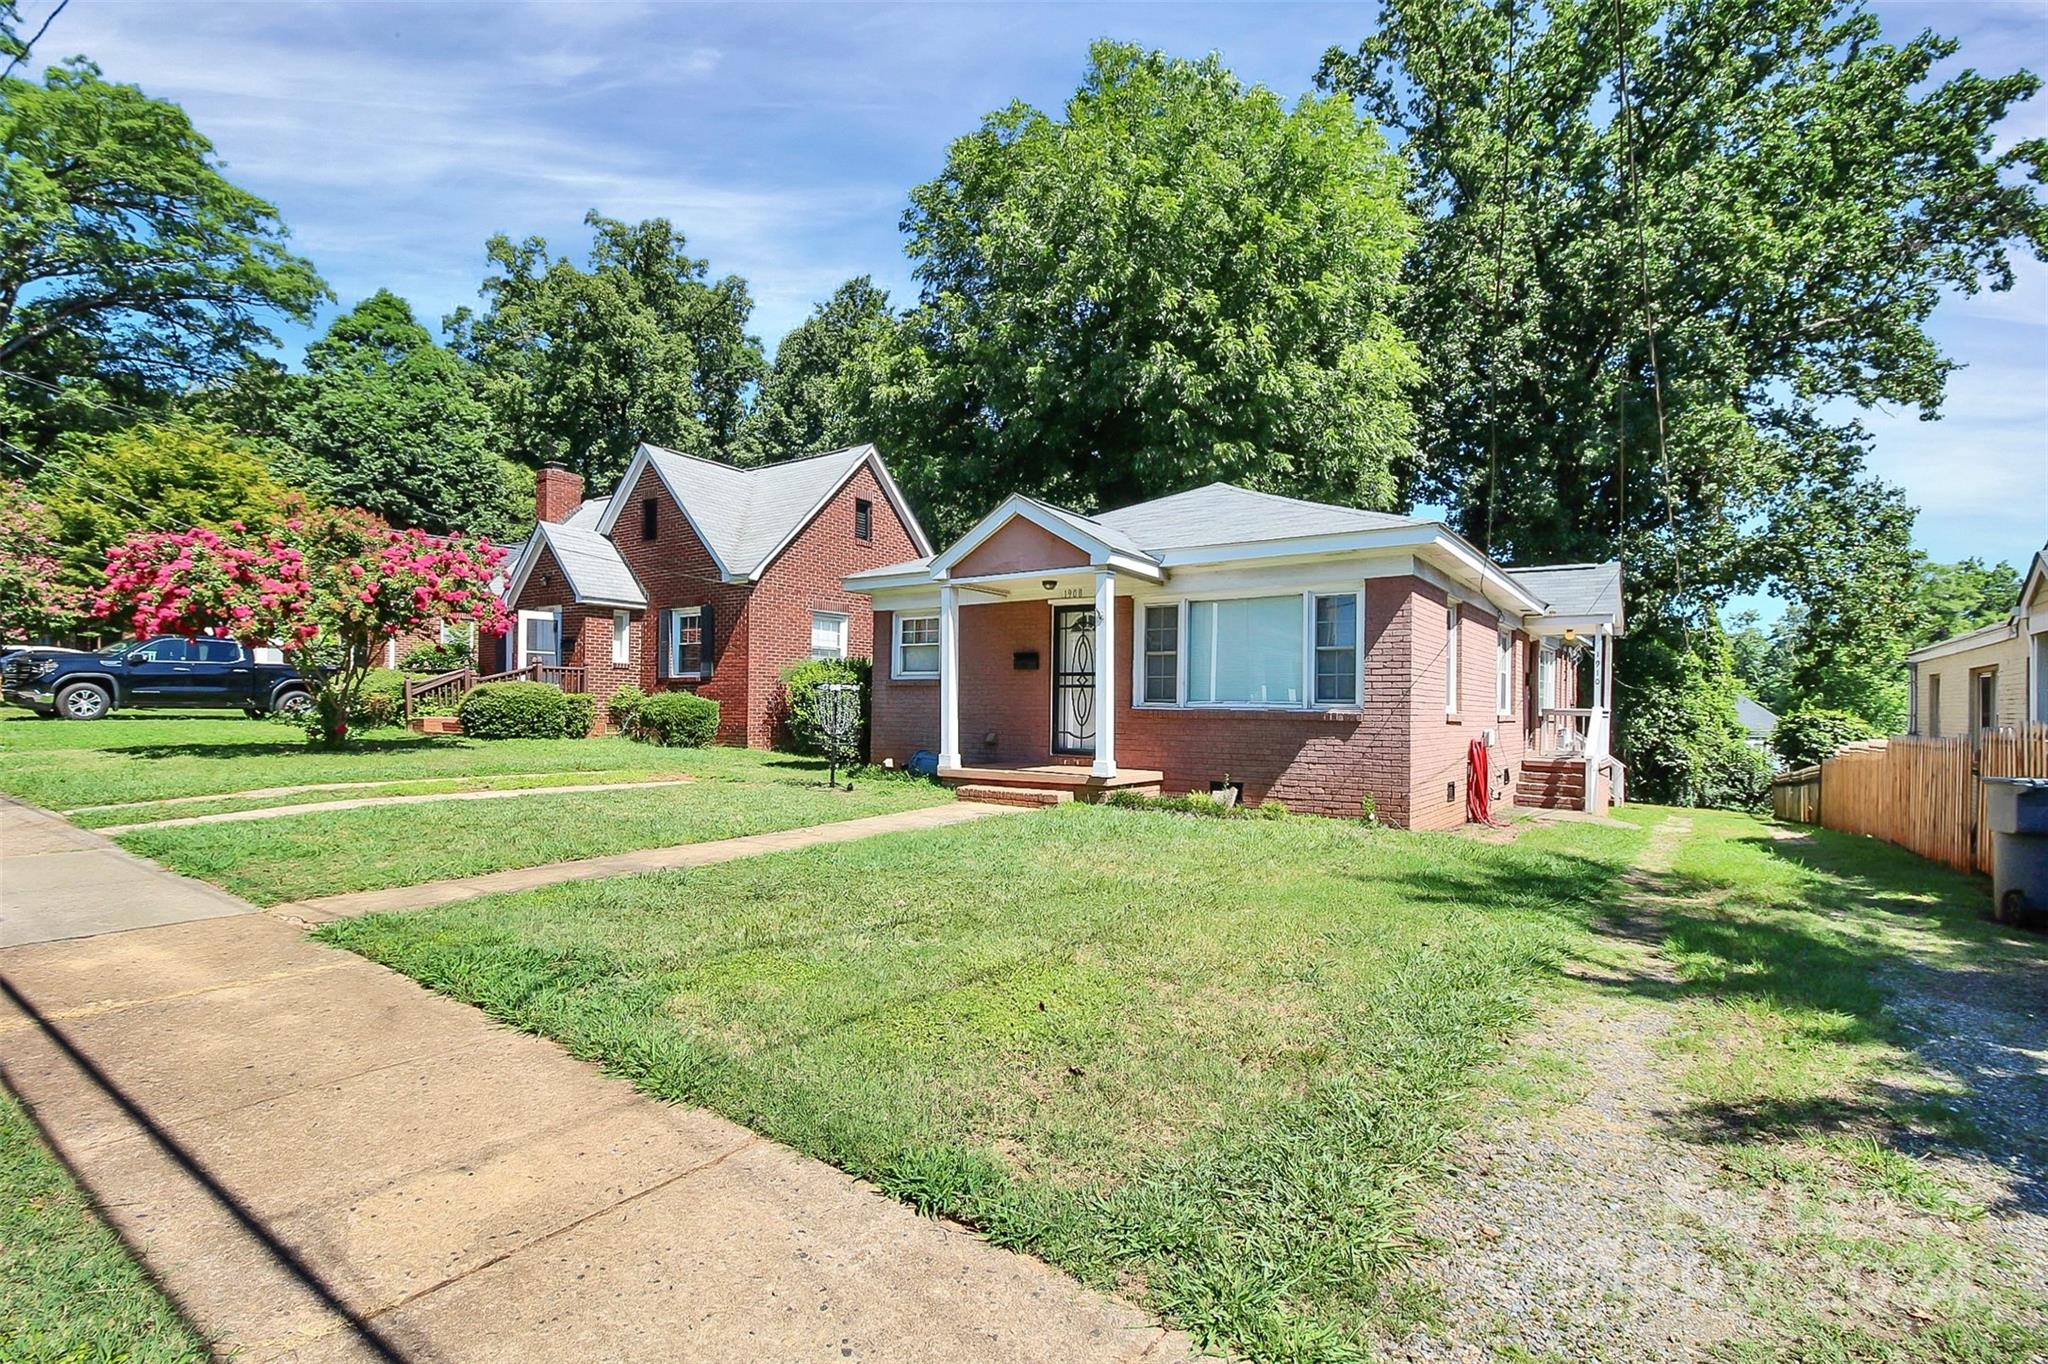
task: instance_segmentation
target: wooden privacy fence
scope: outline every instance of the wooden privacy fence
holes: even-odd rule
[[[1991,872],[1993,840],[1986,833],[1984,777],[2005,776],[2048,777],[2048,725],[1983,731],[1968,738],[1897,738],[1850,745],[1818,766],[1778,776],[1772,783],[1773,813],[1780,818],[1880,838],[1962,871]]]

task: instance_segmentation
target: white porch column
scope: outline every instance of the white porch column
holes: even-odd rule
[[[1608,751],[1609,744],[1610,636],[1604,628],[1594,636],[1595,677],[1591,698],[1593,713],[1589,720],[1587,754],[1585,763],[1583,809],[1589,813],[1597,813],[1597,777]]]
[[[949,583],[940,585],[939,746],[938,762],[941,769],[961,767],[959,737],[958,698],[959,666],[959,612],[957,588]]]
[[[1111,779],[1117,775],[1114,746],[1115,728],[1115,659],[1116,651],[1114,598],[1115,579],[1111,568],[1097,568],[1095,579],[1096,650],[1094,675],[1095,745],[1091,776]]]

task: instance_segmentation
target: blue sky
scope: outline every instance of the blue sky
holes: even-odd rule
[[[1078,83],[1090,39],[1107,35],[1190,56],[1216,50],[1238,74],[1291,96],[1307,90],[1326,46],[1356,43],[1372,23],[1372,6],[1234,5],[693,6],[601,1],[574,4],[156,3],[72,0],[37,54],[44,61],[83,51],[114,77],[184,104],[239,183],[273,200],[346,306],[382,286],[405,295],[429,322],[474,297],[489,234],[544,235],[557,250],[581,256],[586,208],[629,219],[667,215],[716,272],[745,276],[756,300],[755,330],[771,345],[846,277],[872,273],[901,303],[914,295],[898,225],[908,189],[940,168],[946,143],[1013,98],[1054,108]],[[1866,414],[1877,440],[1871,465],[1921,507],[1917,541],[1939,559],[1978,555],[2022,563],[2048,536],[2048,267],[2027,257],[2014,292],[1951,298],[1933,319],[1938,340],[1967,367],[1954,377],[1942,420],[1928,424],[1909,411]],[[2037,0],[1877,3],[1886,28],[1899,36],[1930,26],[1962,38],[1961,63],[1999,74],[2019,66],[2048,72],[2048,6]],[[2010,119],[2010,137],[2048,135],[2048,95]],[[32,26],[56,1],[23,0]]]

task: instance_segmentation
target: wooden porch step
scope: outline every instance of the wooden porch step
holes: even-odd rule
[[[414,719],[409,727],[415,732],[433,735],[459,735],[463,732],[459,718],[451,716],[421,716]]]
[[[964,800],[1032,808],[1039,808],[1072,802],[1075,792],[1064,788],[1056,789],[990,784],[960,784],[953,788],[957,798]]]

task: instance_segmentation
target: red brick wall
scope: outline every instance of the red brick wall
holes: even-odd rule
[[[561,633],[567,646],[563,652],[563,665],[585,668],[583,690],[599,699],[593,719],[593,732],[601,732],[606,725],[605,703],[616,688],[632,678],[627,670],[613,668],[610,662],[610,609],[573,605],[567,580],[550,550],[544,546],[520,596],[508,606],[515,616],[513,626],[499,646],[503,648],[503,669],[509,670],[517,665],[517,610],[561,609]],[[481,672],[494,670],[480,664]]]
[[[887,636],[878,654],[871,598],[844,591],[840,580],[848,574],[917,558],[921,552],[869,467],[862,466],[771,563],[754,587],[750,609],[749,672],[753,685],[746,743],[763,748],[776,742],[784,709],[779,675],[787,667],[810,656],[812,611],[827,611],[848,615],[848,652],[851,657],[880,658],[886,668]],[[855,503],[860,500],[871,502],[870,540],[855,538]]]
[[[1149,709],[1130,706],[1133,602],[1118,599],[1116,755],[1120,767],[1161,770],[1166,791],[1206,790],[1210,781],[1230,776],[1251,800],[1279,799],[1292,808],[1344,817],[1360,814],[1362,796],[1372,795],[1380,818],[1396,825],[1445,823],[1439,815],[1413,807],[1411,727],[1434,706],[1441,727],[1443,674],[1436,673],[1433,693],[1416,676],[1419,583],[1411,577],[1365,581],[1365,695],[1360,709],[1340,712]],[[960,734],[963,763],[1086,762],[1051,754],[1051,603],[1040,601],[962,606]],[[938,706],[936,682],[897,682],[887,676],[886,646],[876,675],[873,756],[903,761],[918,748],[937,750]],[[1015,651],[1037,649],[1041,667],[1028,673],[1012,667]],[[1491,701],[1492,636],[1488,635],[1484,695]],[[889,613],[877,613],[879,638],[888,639]],[[1440,596],[1436,630],[1443,633]],[[1461,785],[1456,818],[1463,816]]]
[[[1448,828],[1464,823],[1469,770],[1469,744],[1491,728],[1496,739],[1489,753],[1492,802],[1497,808],[1512,803],[1513,777],[1527,754],[1533,730],[1532,677],[1535,657],[1529,637],[1517,629],[1511,666],[1511,712],[1504,717],[1498,710],[1496,684],[1497,615],[1483,603],[1463,602],[1460,607],[1459,707],[1453,716],[1444,707],[1447,662],[1446,594],[1430,582],[1415,580],[1418,625],[1414,641],[1417,700],[1412,737],[1412,804],[1417,816],[1413,827]]]

